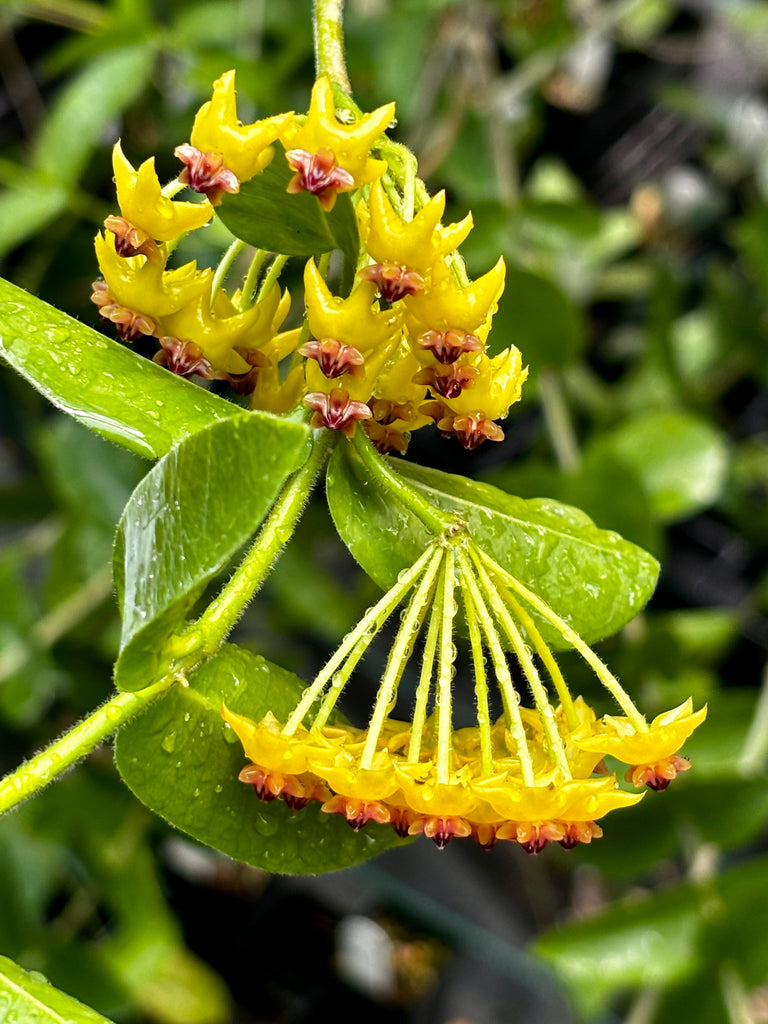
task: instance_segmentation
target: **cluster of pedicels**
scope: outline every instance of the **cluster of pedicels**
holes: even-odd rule
[[[342,642],[284,722],[269,713],[258,723],[223,706],[222,715],[241,741],[249,761],[239,775],[265,802],[280,798],[297,811],[318,800],[323,812],[342,815],[355,830],[371,823],[390,826],[401,836],[425,834],[441,848],[456,837],[471,837],[487,849],[502,840],[513,841],[532,854],[554,841],[569,849],[603,835],[597,821],[611,811],[638,803],[643,785],[661,791],[690,764],[677,752],[706,715],[706,707],[694,712],[691,700],[648,723],[595,652],[539,597],[458,531],[434,541]],[[401,605],[400,619],[366,729],[352,727],[336,714],[336,704],[371,640]],[[599,717],[582,698],[573,699],[545,635],[547,631],[583,657],[623,712]],[[453,690],[459,630],[467,640],[474,674],[475,725],[454,728]],[[419,668],[411,721],[390,718],[405,667],[416,651]],[[624,789],[604,761],[607,756],[627,766]],[[532,699],[532,708],[521,704],[521,682]],[[496,721],[491,714],[494,698],[504,710]]]
[[[502,258],[486,275],[470,282],[457,248],[472,228],[472,217],[444,226],[445,193],[430,198],[413,175],[404,185],[384,160],[371,154],[390,144],[383,134],[394,116],[394,103],[350,120],[337,107],[329,78],[316,81],[307,115],[285,113],[245,125],[237,119],[234,71],[215,81],[212,98],[197,112],[189,141],[174,150],[183,167],[176,179],[162,188],[151,158],[135,169],[116,143],[112,159],[120,215],[108,217],[95,245],[102,278],[94,283],[92,300],[126,343],[151,335],[160,341],[155,360],[175,374],[227,381],[239,394],[249,394],[254,408],[285,414],[302,400],[313,410],[312,423],[352,435],[360,420],[379,451],[406,450],[409,433],[430,423],[468,448],[504,437],[498,423],[518,398],[527,373],[514,346],[491,358],[485,349],[491,321],[504,287],[505,268]],[[324,275],[328,259],[307,261],[304,272],[305,314],[301,328],[282,331],[291,300],[278,281],[287,256],[256,250],[241,286],[230,295],[222,283],[245,244],[236,240],[215,271],[190,262],[171,268],[168,263],[182,237],[208,224],[226,194],[233,194],[274,160],[286,161],[292,173],[287,193],[311,193],[326,212],[333,209],[339,193],[349,193],[355,206],[361,243],[355,286],[346,298],[332,294]],[[186,187],[203,197],[194,203],[173,198]]]

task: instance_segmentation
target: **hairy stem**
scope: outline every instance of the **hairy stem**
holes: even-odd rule
[[[410,511],[433,533],[438,536],[456,534],[462,525],[451,515],[442,511],[424,498],[401,477],[396,472],[383,457],[377,453],[363,431],[357,430],[353,439],[353,445],[370,475],[382,489],[404,505]]]
[[[327,74],[331,81],[347,93],[352,93],[344,56],[343,33],[343,0],[315,0],[313,21],[314,27],[314,43],[317,78]]]
[[[179,678],[174,674],[168,674],[150,686],[135,693],[123,692],[119,693],[47,747],[0,781],[0,814],[6,812],[45,787],[62,773],[89,753],[118,729],[142,712],[146,707],[169,689]]]

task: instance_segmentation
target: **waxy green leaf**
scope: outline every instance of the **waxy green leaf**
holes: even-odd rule
[[[309,193],[289,194],[286,190],[293,174],[279,145],[273,161],[258,175],[241,185],[239,193],[225,196],[216,213],[232,233],[257,248],[290,256],[312,256],[340,248],[349,264],[356,265],[359,244],[356,219],[348,194],[339,194],[331,212],[324,211],[317,198]]]
[[[0,355],[58,408],[66,412],[96,432],[142,456],[153,459],[164,455],[173,445],[213,422],[243,413],[240,408],[171,373],[8,282],[0,279]]]
[[[173,449],[142,480],[131,497],[118,526],[114,557],[114,576],[123,615],[121,650],[115,672],[118,687],[135,691],[151,683],[163,661],[162,645],[187,613],[207,582],[219,572],[257,529],[289,475],[303,463],[308,453],[309,428],[266,413],[241,413],[237,416],[209,426]]]
[[[654,589],[659,565],[651,555],[612,532],[600,529],[580,510],[548,499],[521,500],[494,487],[399,460],[390,460],[390,465],[424,498],[467,523],[472,539],[510,573],[536,593],[588,643],[594,643],[618,630],[642,608]],[[415,562],[432,536],[417,517],[393,495],[369,486],[361,460],[349,444],[341,444],[332,457],[327,476],[328,499],[335,525],[356,560],[383,589],[392,586],[400,571]],[[539,618],[538,623],[547,641],[556,649],[564,647],[561,636]]]
[[[18,1024],[111,1024],[108,1020],[93,1010],[53,986],[39,973],[25,971],[8,958],[0,956],[0,1021]]]
[[[258,721],[270,710],[283,722],[299,701],[306,683],[284,669],[235,646],[227,645],[191,676],[189,687],[175,687],[118,734],[115,749],[116,764],[123,779],[139,799],[177,828],[236,859],[272,872],[304,874],[344,869],[402,842],[390,827],[371,825],[359,833],[354,833],[340,815],[325,815],[316,801],[301,811],[292,811],[282,800],[261,803],[250,786],[237,781],[238,772],[248,762],[236,737],[220,716],[221,703]]]

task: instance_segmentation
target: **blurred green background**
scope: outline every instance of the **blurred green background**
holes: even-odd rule
[[[365,110],[395,99],[398,139],[413,147],[430,190],[448,189],[451,220],[472,209],[477,226],[463,249],[473,276],[505,254],[509,281],[494,323],[493,346],[519,345],[532,373],[500,443],[469,454],[445,440],[415,436],[408,458],[493,483],[525,497],[549,496],[573,503],[663,560],[661,584],[648,609],[600,650],[646,712],[655,715],[691,696],[710,705],[708,721],[686,748],[695,768],[664,794],[649,793],[639,808],[607,820],[602,841],[571,852],[551,848],[535,859],[505,844],[489,853],[455,842],[441,854],[423,840],[362,867],[320,878],[271,877],[228,861],[178,836],[137,804],[116,777],[108,748],[0,824],[0,950],[122,1024],[210,1024],[336,1020],[542,1024],[758,1024],[768,1020],[768,699],[763,696],[768,635],[768,6],[758,0],[484,0],[348,0],[345,22],[348,63],[356,99]],[[93,234],[114,206],[110,150],[118,136],[133,164],[155,154],[161,180],[178,171],[172,155],[220,72],[236,67],[242,120],[307,106],[313,71],[310,0],[8,0],[0,5],[0,273],[95,327]],[[119,629],[108,567],[115,520],[146,466],[61,416],[9,370],[0,368],[0,771],[10,770],[107,696]],[[308,678],[377,591],[350,562],[318,495],[270,581],[239,628],[238,641]],[[220,224],[195,235],[199,262],[214,263],[230,236]],[[563,659],[574,689],[598,704],[602,698],[580,664]]]

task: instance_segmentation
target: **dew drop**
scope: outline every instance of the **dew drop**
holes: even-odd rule
[[[176,732],[172,731],[164,736],[161,742],[162,749],[171,754],[175,750],[176,742]]]

